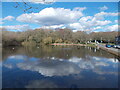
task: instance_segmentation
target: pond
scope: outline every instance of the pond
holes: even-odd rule
[[[7,47],[3,48],[2,63],[2,87],[5,88],[118,88],[118,68],[119,58],[118,58],[114,55],[102,50],[98,48],[81,46],[38,46],[34,47]]]

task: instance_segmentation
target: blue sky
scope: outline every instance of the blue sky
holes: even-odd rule
[[[22,10],[19,6],[19,8],[14,8],[15,5],[16,7],[16,3],[14,2],[3,2],[2,5],[2,17],[0,17],[1,18],[0,21],[1,26],[6,29],[8,30],[19,31],[23,31],[28,29],[43,28],[47,29],[64,28],[70,28],[74,31],[88,31],[92,32],[93,31],[97,32],[102,31],[117,31],[118,25],[117,20],[118,22],[118,3],[116,2],[56,2],[52,4],[43,4],[29,3],[30,6],[34,7],[38,7],[38,9],[34,9],[32,10],[33,12],[31,13],[27,12],[23,12],[24,7],[25,8],[22,2],[18,4],[23,8]]]

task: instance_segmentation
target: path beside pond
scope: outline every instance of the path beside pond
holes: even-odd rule
[[[116,55],[120,57],[120,50],[115,48],[107,48],[105,45],[99,44],[97,46],[102,49]]]

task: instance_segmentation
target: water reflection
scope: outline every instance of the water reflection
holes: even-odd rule
[[[81,58],[86,58],[86,55],[101,57],[112,58],[116,57],[115,56],[105,52],[105,51],[100,50],[96,48],[90,47],[86,47],[74,46],[55,46],[57,47],[51,46],[42,46],[38,48],[36,47],[14,47],[15,48],[14,50],[12,49],[13,47],[10,47],[3,48],[3,60],[7,60],[5,59],[9,56],[16,55],[27,55],[25,56],[40,58],[53,57],[65,59],[68,59],[75,56]],[[95,51],[96,49],[96,53]],[[91,48],[91,51],[90,49]]]
[[[31,82],[26,86],[24,87],[27,88],[34,88],[32,87],[37,88],[47,88],[45,87],[50,88],[59,88],[56,84],[48,80],[35,80]]]
[[[38,48],[36,47],[13,47],[16,49],[12,50],[12,47],[4,48],[3,51],[3,87],[14,87],[15,84],[17,86],[16,87],[37,88],[39,87],[44,88],[48,87],[50,88],[55,87],[53,88],[62,87],[112,87],[119,87],[117,86],[118,80],[118,59],[113,55],[99,49],[90,47],[70,46],[55,46],[57,47],[51,46],[43,46]],[[7,73],[11,73],[8,76]],[[19,82],[20,83],[22,84],[20,86]],[[12,84],[9,82],[13,82]],[[104,83],[108,83],[107,85]],[[16,77],[13,76],[17,75],[16,76]],[[23,78],[26,77],[28,78]]]

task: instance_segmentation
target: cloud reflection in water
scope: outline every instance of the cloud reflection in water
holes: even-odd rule
[[[24,70],[34,71],[39,73],[45,76],[50,76],[48,77],[57,76],[67,76],[73,74],[79,74],[81,71],[86,69],[91,70],[96,73],[99,74],[113,74],[117,75],[117,72],[111,71],[107,71],[107,69],[104,70],[102,67],[108,67],[110,66],[110,62],[109,64],[108,61],[111,62],[115,61],[110,58],[110,61],[109,59],[104,62],[102,58],[102,60],[98,57],[90,57],[90,60],[85,60],[82,58],[73,57],[67,60],[59,59],[54,57],[54,58],[53,60],[53,56],[50,60],[50,58],[48,59],[38,59],[37,57],[37,59],[33,61],[33,60],[29,58],[29,60],[25,60],[24,62],[17,63],[16,66],[21,69]],[[3,65],[9,68],[13,67],[12,66],[8,64]],[[115,69],[114,65],[113,63],[113,66]]]

